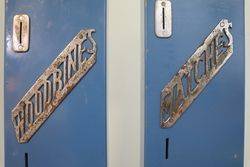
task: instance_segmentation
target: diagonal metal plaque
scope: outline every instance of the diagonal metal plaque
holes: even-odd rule
[[[173,78],[164,88],[161,93],[161,128],[168,128],[174,125],[175,123],[182,115],[202,91],[205,87],[210,81],[219,71],[231,56],[233,52],[233,39],[232,35],[229,30],[232,26],[232,23],[229,23],[228,20],[224,19],[217,25],[210,35],[206,38],[204,42],[195,52],[185,64],[181,68]]]
[[[96,31],[93,29],[89,29],[85,30],[81,30],[52,63],[38,79],[35,83],[24,96],[12,111],[12,121],[15,128],[16,136],[19,143],[24,143],[29,141],[32,137],[55,110],[57,107],[76,85],[81,79],[91,68],[95,64],[96,60],[96,56],[97,48],[96,43],[92,37],[92,33]],[[90,46],[86,44],[89,42]]]

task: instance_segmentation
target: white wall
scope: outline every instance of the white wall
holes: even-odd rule
[[[143,38],[142,40],[143,34],[143,0],[108,0],[108,32],[107,36],[108,42],[107,63],[108,81],[107,79],[108,107],[108,161],[109,167],[143,167],[142,155],[143,151],[143,120],[143,94],[142,96],[143,82],[142,76],[143,68]]]
[[[249,0],[245,0],[245,9],[246,15],[245,19],[246,23],[246,29],[245,27],[246,33],[246,91],[245,89],[246,94],[246,98],[245,102],[246,110],[245,108],[246,113],[245,118],[245,125],[246,123],[245,130],[245,167],[250,167],[250,95],[249,97],[250,89],[250,57],[249,59],[250,53],[250,2]]]
[[[143,165],[142,157],[143,149],[143,122],[143,101],[139,98],[143,97],[142,91],[143,87],[142,75],[143,73],[143,54],[142,56],[143,48],[142,32],[143,26],[143,0],[108,0],[108,63],[108,78],[107,82],[108,103],[108,158],[109,167],[142,167]],[[0,0],[0,73],[0,167],[3,167],[3,98],[3,28],[4,0]],[[247,18],[246,39],[247,39],[246,48],[246,74],[247,78],[246,83],[246,92],[250,92],[250,57],[249,59],[250,51],[250,1],[246,0],[246,13]],[[246,93],[246,133],[246,144],[245,167],[250,167],[250,102],[250,96]]]

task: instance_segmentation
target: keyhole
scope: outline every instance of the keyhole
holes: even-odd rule
[[[29,153],[25,153],[25,158],[24,156],[25,160],[25,167],[29,167],[28,154]]]
[[[165,159],[168,159],[169,157],[169,138],[166,138],[165,149]]]
[[[162,27],[164,31],[165,28],[165,8],[163,6],[162,11]]]
[[[20,28],[19,39],[19,43],[22,44],[22,34],[23,24],[24,23],[20,22]]]

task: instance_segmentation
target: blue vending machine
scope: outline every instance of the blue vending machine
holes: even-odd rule
[[[244,66],[245,62],[244,43],[244,0],[147,0],[145,10],[145,34],[146,38],[145,47],[145,108],[146,112],[145,123],[145,167],[243,167],[244,151],[244,79],[245,73]]]
[[[73,1],[61,0],[6,0],[5,51],[5,76],[4,83],[5,95],[5,167],[82,167],[86,166],[91,167],[106,167],[106,64],[106,0],[77,0]]]

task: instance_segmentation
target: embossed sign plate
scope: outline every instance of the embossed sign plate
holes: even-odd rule
[[[187,109],[198,96],[210,81],[219,71],[231,56],[233,52],[233,39],[232,35],[229,30],[232,26],[232,23],[229,23],[228,20],[222,20],[205,40],[203,44],[199,47],[186,63],[184,64],[178,72],[173,78],[165,87],[162,91],[161,96],[161,128],[167,128],[173,126],[174,124]]]
[[[12,119],[15,129],[17,139],[19,143],[23,143],[28,142],[31,138],[55,110],[60,103],[67,95],[76,85],[80,80],[91,68],[95,64],[96,60],[96,56],[97,48],[96,43],[92,37],[92,33],[96,30],[90,29],[85,30],[81,30],[68,45],[58,56],[53,62],[38,79],[35,83],[20,101],[12,111]],[[91,44],[91,48],[87,48],[85,45],[87,42]]]

